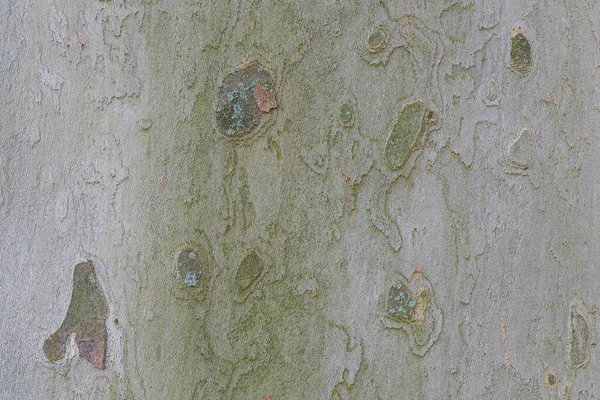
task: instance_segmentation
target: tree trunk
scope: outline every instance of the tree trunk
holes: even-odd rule
[[[490,0],[326,1],[149,1],[41,2],[8,0],[0,4],[0,140],[0,299],[0,397],[4,399],[588,399],[600,397],[595,307],[599,300],[598,170],[600,86],[599,62],[600,6],[594,2]]]

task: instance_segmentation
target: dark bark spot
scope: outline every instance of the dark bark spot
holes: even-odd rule
[[[222,132],[229,137],[237,137],[248,133],[255,129],[260,123],[262,114],[267,113],[272,109],[277,107],[275,85],[274,81],[270,73],[257,63],[252,63],[226,76],[220,86],[218,97],[218,103],[216,111],[218,125]]]
[[[519,32],[512,37],[511,42],[511,50],[510,54],[511,60],[511,68],[515,71],[522,74],[526,74],[530,72],[532,65],[531,46],[528,39],[524,34]]]

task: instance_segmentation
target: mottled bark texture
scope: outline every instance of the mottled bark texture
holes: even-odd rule
[[[600,2],[558,0],[202,1],[4,0],[0,8],[0,399],[590,399],[600,397],[596,307],[600,300],[599,192],[600,151]]]

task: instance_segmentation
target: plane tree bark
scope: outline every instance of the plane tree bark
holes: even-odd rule
[[[600,7],[593,2],[489,0],[329,1],[65,1],[36,2],[7,0],[0,5],[0,228],[0,294],[0,397],[71,399],[341,399],[440,398],[589,399],[599,395],[595,307],[599,300],[598,196]]]

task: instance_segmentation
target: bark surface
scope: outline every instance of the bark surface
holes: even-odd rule
[[[0,1],[0,383],[1,399],[590,399],[600,397],[595,307],[600,300],[599,192],[600,108],[600,4],[592,1],[477,0],[287,1],[25,1]]]

